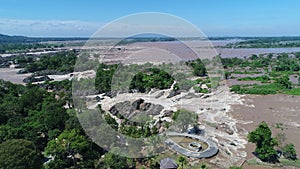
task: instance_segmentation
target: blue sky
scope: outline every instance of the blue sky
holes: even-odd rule
[[[283,36],[300,35],[300,0],[200,0],[117,0],[57,0],[0,0],[0,33],[12,35],[43,36],[89,36],[103,25],[120,17],[139,12],[160,12],[167,13],[181,17],[189,21],[199,27],[207,36]]]

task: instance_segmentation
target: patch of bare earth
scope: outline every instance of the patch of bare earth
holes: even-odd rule
[[[22,74],[17,74],[18,71],[22,69],[8,68],[0,68],[0,79],[2,79],[6,81],[9,81],[16,84],[24,84],[23,79],[25,79],[25,78],[30,76],[31,74],[32,73]]]
[[[268,123],[271,128],[274,137],[279,133],[284,133],[288,139],[284,143],[294,143],[297,153],[300,154],[300,110],[300,96],[280,95],[267,95],[263,96],[253,95],[246,95],[243,97],[244,101],[244,105],[233,105],[230,113],[233,118],[238,119],[237,126],[241,130],[253,131],[260,122],[264,121]],[[244,150],[247,152],[247,160],[255,157],[252,153],[255,149],[255,145],[249,142]],[[256,168],[260,168],[257,166],[247,166],[245,168],[249,169]],[[246,135],[243,136],[246,137]]]

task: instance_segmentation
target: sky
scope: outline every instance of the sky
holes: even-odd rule
[[[86,0],[0,0],[0,34],[33,36],[36,37],[48,36],[46,37],[89,37],[102,26],[121,17],[132,14],[142,12],[159,12],[171,14],[182,18],[194,24],[208,36],[295,36],[300,35],[300,0],[184,0]]]

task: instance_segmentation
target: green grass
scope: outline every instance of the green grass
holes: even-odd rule
[[[294,88],[290,90],[285,92],[285,94],[294,95],[300,95],[300,88]]]
[[[209,92],[209,90],[207,89],[202,89],[202,88],[198,86],[195,86],[193,87],[196,92],[199,93],[204,93],[205,94]]]
[[[279,78],[277,77],[288,75],[286,76],[291,75],[296,73],[292,71],[273,71],[269,73],[269,76],[272,77]]]
[[[256,158],[252,158],[252,159],[247,160],[247,164],[252,165],[258,165],[260,163],[258,163]]]
[[[264,75],[265,76],[251,77],[247,77],[236,79],[239,81],[259,81],[263,83],[268,83],[270,79],[268,76]]]
[[[253,159],[247,160],[247,164],[252,165],[270,166],[277,167],[289,166],[293,166],[299,168],[300,168],[300,160],[298,159],[294,161],[293,160],[289,160],[282,158],[279,159],[280,163],[273,164],[265,163],[257,162],[257,159],[255,158],[251,158]]]
[[[279,160],[282,165],[286,166],[290,166],[299,167],[300,169],[300,160],[299,159],[294,161],[293,160],[281,159]]]
[[[255,74],[260,74],[263,72],[255,71],[235,71],[231,73],[234,74],[252,74],[250,75]]]
[[[231,87],[231,91],[235,92],[239,94],[255,94],[259,95],[276,94],[278,90],[279,91],[281,90],[281,86],[277,85],[279,84],[271,83],[273,84],[259,85],[248,86],[240,85],[235,85]]]

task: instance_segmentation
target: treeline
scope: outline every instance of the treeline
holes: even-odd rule
[[[37,60],[36,59],[33,63],[31,59],[29,59],[29,58],[24,61],[24,59],[18,59],[16,60],[22,64],[22,65],[26,64],[25,69],[26,71],[34,73],[35,72],[45,70],[49,71],[50,70],[54,70],[58,72],[73,72],[74,70],[74,66],[76,62],[77,56],[77,52],[73,51],[69,51],[67,52],[61,52],[54,54],[50,54],[44,55]],[[27,62],[28,64],[24,63]]]
[[[236,67],[245,68],[247,67],[253,70],[257,68],[266,68],[270,66],[271,67],[273,71],[299,71],[300,69],[300,53],[298,52],[293,54],[294,57],[290,57],[288,54],[284,53],[274,56],[273,54],[269,54],[266,56],[261,56],[253,55],[249,57],[244,59],[235,57],[233,58],[221,58],[221,61],[225,69],[233,68]]]
[[[100,64],[97,70],[95,81],[95,85],[97,90],[101,93],[110,92],[112,88],[115,90],[130,92],[136,91],[141,92],[147,92],[151,89],[166,89],[170,88],[176,78],[178,80],[176,87],[182,89],[186,90],[192,87],[194,83],[190,80],[187,79],[192,76],[206,76],[207,72],[205,66],[201,60],[197,59],[198,60],[180,63],[191,68],[192,72],[179,72],[177,69],[179,68],[175,65],[169,64],[164,64],[157,66],[147,63],[143,65],[138,65],[134,64],[129,66],[125,65],[118,64],[112,65]],[[125,88],[129,86],[129,89]]]
[[[63,47],[63,44],[59,45],[54,44],[38,43],[0,43],[0,54],[9,53],[25,52],[29,52],[29,50],[34,49],[45,49],[46,47],[46,50],[49,49],[61,47]]]
[[[264,37],[266,38],[261,37],[259,38],[255,38],[248,40],[232,43],[227,44],[225,47],[228,48],[277,48],[296,47],[300,47],[300,37]]]
[[[50,168],[94,168],[100,156],[104,153],[103,150],[93,143],[85,134],[78,120],[74,109],[69,109],[63,108],[69,100],[64,93],[56,92],[49,93],[46,90],[34,85],[23,86],[14,84],[0,80],[0,108],[1,112],[0,131],[0,168],[43,168],[42,164],[47,161],[49,162],[43,167]],[[51,160],[50,155],[55,158]]]

